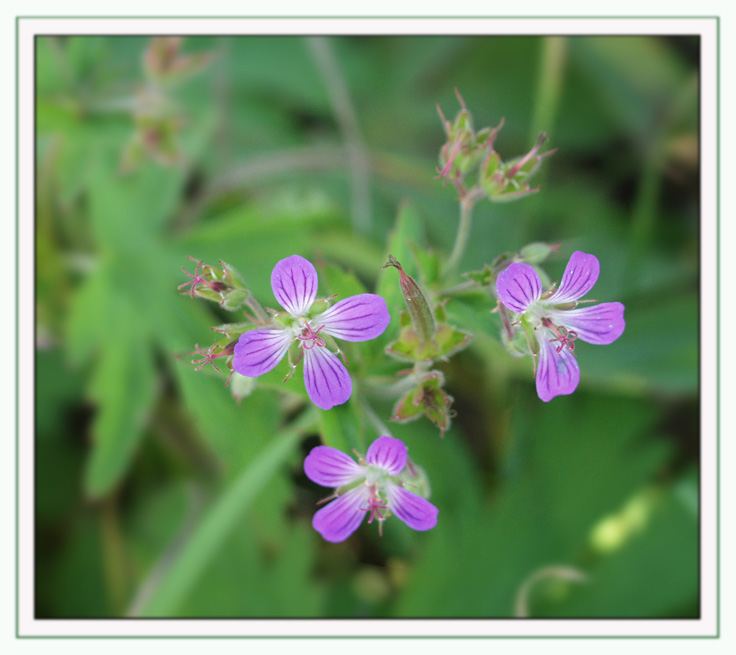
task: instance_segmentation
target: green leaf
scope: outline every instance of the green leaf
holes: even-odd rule
[[[514,442],[508,448],[505,468],[498,480],[499,490],[492,506],[478,510],[473,516],[457,515],[457,529],[439,528],[448,511],[441,513],[436,535],[425,547],[396,611],[401,616],[510,616],[518,588],[534,571],[552,562],[575,563],[588,546],[588,535],[598,520],[618,509],[634,493],[653,480],[670,453],[665,443],[649,436],[657,413],[641,401],[585,396],[579,392],[544,405],[530,394],[518,405],[513,417]],[[631,594],[638,593],[638,579],[634,573],[625,580]],[[450,478],[464,475],[462,471],[445,471]],[[467,523],[473,524],[472,538],[468,538]],[[462,594],[452,594],[451,589],[464,589]],[[615,417],[615,421],[600,418]]]
[[[139,609],[139,617],[166,617],[175,615],[180,604],[184,601],[234,528],[243,522],[244,517],[266,484],[289,457],[302,436],[301,430],[310,425],[314,419],[313,412],[308,412],[293,427],[287,428],[273,438],[273,442],[258,456],[224,493],[209,511],[169,568],[145,605]]]
[[[420,217],[413,205],[405,201],[399,209],[395,225],[389,236],[386,253],[386,260],[390,253],[399,261],[407,274],[414,277],[417,273],[414,257],[412,253],[411,243],[422,243],[423,228]],[[377,294],[382,296],[387,302],[390,312],[395,313],[395,309],[399,308],[404,309],[405,305],[396,272],[392,267],[381,270],[377,286]],[[392,316],[392,325],[398,321]]]
[[[138,325],[134,314],[125,312],[116,320],[112,320],[108,328],[108,341],[89,386],[93,399],[99,407],[92,428],[93,444],[85,472],[85,490],[90,497],[98,498],[108,493],[117,483],[125,472],[142,438],[147,415],[155,401],[155,373],[145,333]]]
[[[373,441],[372,437],[366,438],[366,430],[359,407],[355,401],[350,401],[342,405],[335,406],[330,411],[319,411],[319,425],[323,443],[328,446],[332,447],[347,453],[354,449],[361,453],[365,453],[367,441]]]
[[[559,602],[547,602],[540,610],[539,615],[554,617],[603,617],[608,618],[698,616],[697,600],[699,584],[698,525],[697,517],[675,496],[675,487],[669,487],[660,496],[653,499],[643,525],[619,548],[596,561],[587,572],[588,580],[586,584],[574,586]],[[631,593],[632,572],[637,575],[637,593]]]
[[[336,295],[335,302],[351,296],[367,293],[368,291],[365,286],[356,276],[352,271],[347,271],[340,267],[328,264],[319,265],[318,269],[323,278],[326,282],[330,295]]]

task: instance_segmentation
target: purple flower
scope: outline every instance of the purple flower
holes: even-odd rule
[[[327,410],[348,400],[352,391],[352,383],[347,370],[336,354],[327,348],[326,336],[352,341],[364,341],[378,337],[385,331],[390,319],[385,299],[375,294],[362,294],[343,299],[328,309],[326,301],[316,301],[318,283],[317,272],[311,263],[297,254],[278,262],[272,271],[271,281],[273,292],[277,300],[286,311],[275,316],[275,327],[255,330],[243,333],[234,349],[233,369],[246,377],[257,377],[273,369],[282,359],[293,342],[299,342],[299,354],[296,364],[303,358],[305,385],[310,399],[321,409]]]
[[[538,394],[543,401],[549,401],[556,396],[571,394],[579,384],[580,373],[574,350],[576,338],[594,344],[610,344],[621,336],[625,328],[624,305],[618,302],[606,303],[578,308],[579,300],[592,289],[599,276],[600,264],[594,255],[576,251],[570,258],[558,289],[552,289],[543,294],[540,277],[531,265],[524,263],[514,263],[499,274],[496,284],[499,299],[508,309],[520,315],[521,325],[530,337],[532,351],[540,356],[535,380]]]
[[[436,526],[438,509],[424,498],[405,489],[400,477],[407,463],[407,448],[400,440],[383,435],[372,443],[365,458],[356,463],[351,457],[336,449],[325,446],[318,446],[311,450],[304,463],[305,474],[313,481],[323,486],[335,488],[351,485],[343,495],[334,494],[338,498],[315,513],[312,526],[329,542],[341,542],[348,538],[361,524],[365,516],[369,513],[369,524],[377,518],[380,533],[383,521],[391,514],[395,515],[409,527],[423,532]]]

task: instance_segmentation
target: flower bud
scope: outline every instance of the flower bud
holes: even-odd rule
[[[232,397],[236,399],[239,403],[244,398],[251,395],[256,386],[256,378],[244,376],[234,370],[228,384]]]
[[[426,343],[433,339],[435,332],[435,325],[433,313],[426,298],[415,280],[405,273],[401,265],[390,253],[388,261],[382,268],[393,266],[399,270],[401,290],[407,305],[413,327],[422,342]]]
[[[207,66],[213,60],[213,52],[201,52],[187,55],[181,54],[181,47],[184,39],[180,36],[161,36],[152,38],[143,56],[143,69],[148,78],[157,82],[167,82],[188,77],[198,72]]]

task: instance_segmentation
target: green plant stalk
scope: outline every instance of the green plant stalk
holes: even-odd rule
[[[372,223],[370,193],[370,164],[359,126],[356,112],[349,93],[345,79],[341,71],[330,38],[321,36],[313,36],[306,39],[310,52],[325,83],[338,126],[342,134],[351,174],[351,184],[352,208],[351,217],[354,229],[361,234],[368,234]]]
[[[246,513],[262,489],[291,454],[305,431],[316,423],[316,410],[310,409],[296,422],[275,435],[273,441],[223,494],[210,510],[175,559],[148,600],[135,614],[140,617],[165,617],[174,616],[177,609],[194,587],[221,546],[236,525],[242,522]]]
[[[474,201],[470,196],[466,196],[460,200],[460,217],[455,242],[451,254],[446,263],[444,273],[444,277],[448,277],[454,273],[458,266],[466,249],[472,225],[472,212]]]
[[[539,62],[539,76],[536,94],[535,109],[531,125],[532,129],[529,139],[535,141],[540,131],[550,132],[555,122],[560,99],[567,52],[567,38],[563,36],[549,36],[542,40]]]
[[[253,313],[260,323],[262,325],[266,325],[272,322],[271,318],[265,311],[260,304],[249,291],[248,295],[244,301],[244,303]]]

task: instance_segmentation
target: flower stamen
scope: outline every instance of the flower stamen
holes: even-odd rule
[[[228,287],[221,282],[207,279],[200,274],[200,269],[204,266],[204,262],[191,257],[187,257],[197,263],[194,274],[189,273],[183,266],[182,271],[192,280],[177,287],[182,294],[189,293],[194,300],[198,285],[203,285],[218,293],[226,289]],[[185,288],[191,285],[190,289]]]
[[[207,365],[211,365],[215,371],[220,372],[220,370],[214,362],[214,359],[232,354],[232,352],[228,353],[226,349],[216,353],[211,349],[205,352],[201,350],[198,344],[195,344],[195,352],[187,354],[187,356],[201,355],[204,358],[197,360],[192,360],[191,364],[195,364],[195,371],[199,371]]]
[[[557,338],[548,340],[551,343],[559,342],[559,344],[556,348],[556,352],[559,354],[566,347],[570,352],[574,354],[575,345],[574,342],[578,337],[577,333],[562,326],[554,326],[551,321],[545,320],[544,325],[558,336]]]
[[[377,492],[375,483],[369,487],[368,507],[359,509],[364,512],[370,512],[368,523],[371,524],[376,517],[379,521],[379,535],[381,522],[387,518],[381,512],[387,510],[388,506],[387,502],[381,499]]]
[[[297,336],[298,340],[306,342],[302,344],[304,349],[310,350],[316,346],[321,347],[325,347],[325,340],[321,337],[318,336],[319,332],[323,329],[324,326],[320,326],[317,330],[313,332],[310,324],[308,323],[304,326],[304,331],[302,335]]]

